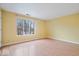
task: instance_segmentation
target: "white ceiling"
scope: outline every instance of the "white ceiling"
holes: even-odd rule
[[[16,12],[21,14],[25,14],[24,15],[28,13],[29,14],[33,17],[40,18],[41,19],[45,19],[43,20],[47,19],[45,20],[51,19],[62,16],[68,15],[74,13],[79,12],[79,3],[3,3],[1,4],[0,2],[0,7],[9,11]]]

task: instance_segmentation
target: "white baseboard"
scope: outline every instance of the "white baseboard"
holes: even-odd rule
[[[79,42],[75,42],[68,40],[64,40],[53,38],[56,40],[67,42],[77,44],[79,44]]]

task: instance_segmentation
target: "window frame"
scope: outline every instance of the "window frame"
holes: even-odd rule
[[[35,22],[33,21],[33,19],[26,19],[25,17],[24,19],[21,18],[18,18],[16,19],[16,34],[17,36],[28,36],[28,35],[35,35],[36,25],[35,25]],[[17,31],[17,22],[18,20],[23,20],[23,32],[24,32],[24,20],[26,20],[26,23],[27,21],[30,21],[29,23],[31,22],[33,24],[34,27],[34,33],[30,33],[30,32],[28,34],[23,34],[22,35],[20,34],[18,35],[18,31]],[[29,31],[30,31],[30,28],[29,28]],[[30,27],[30,26],[29,27]]]

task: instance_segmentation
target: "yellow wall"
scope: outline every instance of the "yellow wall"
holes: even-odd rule
[[[42,20],[37,19],[30,17],[25,17],[27,16],[18,15],[24,18],[27,18],[28,20],[28,18],[35,22],[36,26],[36,29],[34,30],[36,30],[34,35],[18,36],[16,34],[16,21],[17,15],[14,13],[2,10],[2,25],[3,29],[2,27],[3,31],[3,36],[2,43],[3,47],[5,45],[13,44],[14,43],[27,41],[36,39],[45,38],[46,38],[46,36],[45,31],[46,33],[45,28],[45,22]]]
[[[49,31],[48,32],[48,37],[54,39],[62,40],[66,41],[70,41],[74,42],[79,43],[79,13],[76,14],[65,16],[58,18],[46,21],[47,27]]]
[[[0,17],[1,15],[1,8],[0,10]]]
[[[58,18],[50,20],[45,20],[47,21],[43,20],[40,20],[36,18],[30,17],[28,17],[14,13],[3,10],[1,11],[2,13],[2,43],[3,47],[5,45],[13,44],[18,42],[22,42],[31,40],[43,38],[49,38],[61,40],[71,41],[79,43],[79,14],[76,14],[65,16]],[[30,19],[35,22],[36,26],[35,33],[34,35],[18,36],[17,37],[16,30],[16,21],[17,15],[22,17],[23,18]]]
[[[0,10],[0,47],[1,45],[1,8]]]

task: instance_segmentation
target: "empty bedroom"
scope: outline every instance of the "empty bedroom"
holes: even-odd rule
[[[0,3],[0,56],[79,56],[79,3]]]

